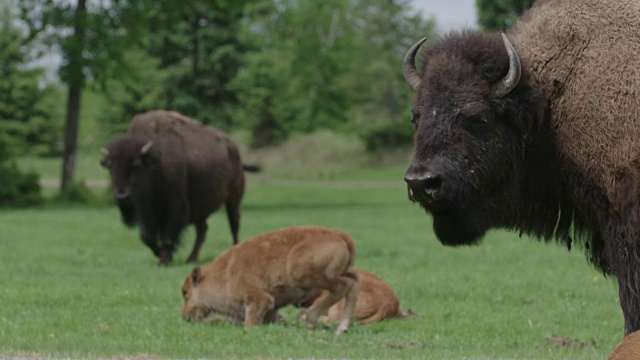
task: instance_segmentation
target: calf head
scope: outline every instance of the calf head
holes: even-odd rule
[[[195,267],[185,280],[181,289],[184,302],[182,314],[183,318],[188,321],[204,319],[210,312],[207,304],[204,300],[205,297],[200,294],[200,285],[203,279],[203,275],[201,271],[200,267]]]
[[[408,186],[409,199],[420,204],[425,210],[433,215],[435,232],[441,242],[448,246],[477,243],[490,227],[497,226],[510,210],[508,204],[517,194],[518,177],[522,166],[522,142],[527,128],[525,118],[533,100],[526,100],[529,95],[527,81],[521,81],[521,67],[518,55],[506,36],[488,35],[473,32],[451,35],[425,49],[422,71],[417,70],[415,64],[416,53],[426,39],[419,41],[408,52],[404,61],[404,77],[417,94],[412,109],[412,122],[415,128],[415,145],[413,159],[404,179]]]
[[[154,167],[159,163],[159,159],[153,154],[153,143],[145,139],[135,137],[125,136],[115,140],[101,149],[102,153],[106,156],[101,160],[101,165],[109,170],[114,190],[114,199],[119,203],[130,201],[131,197],[144,191],[144,187],[149,174],[149,169]]]

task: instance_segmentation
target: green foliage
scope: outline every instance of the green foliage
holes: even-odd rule
[[[493,31],[501,31],[515,24],[518,16],[522,14],[526,9],[530,8],[535,0],[476,0],[480,25],[486,30]]]
[[[87,204],[98,203],[98,199],[91,189],[82,181],[74,181],[70,183],[69,182],[68,186],[54,197],[54,201],[62,203]]]
[[[180,112],[209,124],[224,128],[231,124],[232,119],[231,107],[236,103],[236,94],[225,87],[235,75],[242,62],[242,50],[237,38],[238,25],[241,21],[243,6],[256,0],[223,1],[191,0],[180,2],[169,0],[152,2],[149,9],[149,31],[146,44],[146,50],[149,55],[160,59],[160,68],[168,74],[164,86],[164,107]]]
[[[39,84],[43,74],[43,69],[27,67],[29,61],[28,54],[30,48],[24,45],[25,35],[13,22],[8,7],[0,6],[0,79],[0,132],[1,140],[13,153],[46,155],[50,156],[59,153],[59,148],[61,121],[56,110],[51,110],[52,103],[57,96],[57,89],[53,86],[43,86]]]
[[[385,172],[374,177],[368,172],[356,173],[347,181],[250,185],[243,206],[241,240],[289,225],[314,224],[344,229],[355,237],[357,248],[356,266],[375,272],[393,287],[401,302],[401,310],[412,310],[419,316],[352,327],[346,335],[334,337],[335,325],[310,331],[296,319],[297,309],[287,307],[282,312],[287,324],[262,325],[250,329],[224,324],[198,324],[183,321],[180,316],[182,304],[180,286],[195,264],[184,263],[193,243],[194,231],[190,228],[185,233],[173,267],[159,268],[152,253],[140,242],[137,231],[122,226],[116,207],[61,207],[1,212],[0,217],[2,275],[0,297],[3,310],[0,320],[0,357],[18,358],[255,359],[581,359],[604,359],[623,336],[623,321],[617,297],[616,284],[588,267],[584,254],[501,231],[490,233],[481,246],[450,248],[442,246],[432,234],[430,218],[418,207],[408,203],[401,170],[377,169]],[[223,211],[209,218],[209,232],[201,253],[202,265],[231,246],[231,238]]]
[[[434,24],[409,13],[407,2],[398,1],[291,1],[263,2],[247,8],[242,29],[242,43],[251,51],[244,56],[245,64],[229,87],[238,93],[239,106],[235,112],[238,125],[253,131],[254,145],[263,146],[283,141],[290,133],[309,132],[325,128],[334,130],[363,132],[367,127],[396,121],[409,101],[410,91],[399,71],[404,53],[417,39],[430,33]]]
[[[373,127],[363,134],[363,137],[365,141],[367,151],[372,152],[392,148],[407,146],[413,143],[414,132],[412,127],[407,125],[401,125],[393,123],[388,123],[374,127]]]
[[[139,49],[133,49],[124,54],[125,60],[122,71],[118,74],[105,82],[104,91],[104,103],[101,107],[101,111],[98,117],[99,123],[99,129],[103,138],[111,137],[114,135],[124,133],[130,124],[133,115],[155,109],[163,107],[167,73],[159,68],[159,60],[149,56]]]
[[[0,207],[28,207],[41,204],[43,200],[39,183],[39,177],[37,173],[33,172],[20,172],[14,160],[0,160]]]

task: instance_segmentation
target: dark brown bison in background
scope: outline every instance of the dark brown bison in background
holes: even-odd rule
[[[245,188],[244,170],[237,147],[224,132],[186,117],[176,112],[158,110],[136,115],[126,134],[101,149],[105,156],[101,164],[110,171],[115,200],[120,210],[123,222],[129,226],[139,225],[141,239],[160,260],[161,265],[170,264],[181,232],[189,223],[196,226],[196,241],[187,262],[197,261],[199,252],[205,238],[208,216],[224,204],[230,225],[234,244],[238,242],[240,214],[240,204]]]
[[[583,245],[590,259],[598,269],[617,278],[626,334],[640,329],[640,40],[640,2],[633,0],[555,0],[538,2],[505,34],[484,34],[471,31],[450,34],[423,49],[424,60],[420,70],[416,69],[415,57],[424,39],[409,49],[404,62],[404,76],[416,93],[412,114],[416,131],[414,157],[405,177],[411,199],[433,215],[434,231],[444,245],[466,245],[478,243],[489,228],[506,228],[533,235],[547,241],[554,239],[570,248],[572,239]]]

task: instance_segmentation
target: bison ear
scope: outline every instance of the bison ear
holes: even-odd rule
[[[201,273],[200,267],[195,267],[197,268],[194,268],[191,274],[191,279],[194,286],[198,285],[202,278]]]

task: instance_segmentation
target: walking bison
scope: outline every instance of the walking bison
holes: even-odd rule
[[[601,272],[617,277],[626,335],[640,328],[640,40],[640,2],[632,0],[539,1],[519,19],[517,24],[504,34],[485,34],[474,31],[454,32],[425,47],[420,70],[415,65],[416,54],[425,40],[421,40],[409,49],[404,61],[404,77],[416,93],[412,111],[416,137],[413,160],[405,176],[410,200],[418,203],[433,216],[434,232],[444,245],[468,245],[478,243],[490,227],[512,229],[547,240],[555,239],[570,249],[573,240],[582,245],[591,261]]]
[[[141,239],[159,259],[161,265],[170,264],[181,232],[189,224],[194,224],[196,229],[196,240],[188,261],[196,261],[208,228],[206,220],[208,216],[224,204],[230,225],[234,244],[238,242],[240,219],[240,205],[245,186],[244,170],[237,147],[226,134],[219,130],[171,111],[158,110],[136,115],[126,134],[101,149],[104,154],[101,164],[109,170],[114,191],[114,199],[120,210],[123,222],[129,226],[139,225]],[[257,168],[246,168],[253,171]]]
[[[332,305],[344,298],[345,304],[336,335],[347,331],[359,293],[359,278],[350,270],[355,258],[355,244],[352,238],[344,231],[313,226],[295,226],[260,235],[236,245],[220,255],[209,264],[195,268],[185,279],[182,289],[184,299],[183,316],[186,320],[201,320],[222,315],[237,323],[243,323],[245,327],[275,321],[278,309],[290,304],[296,304],[308,296],[308,292],[327,290],[327,295],[306,309],[302,317],[310,327],[315,327],[318,320]]]

